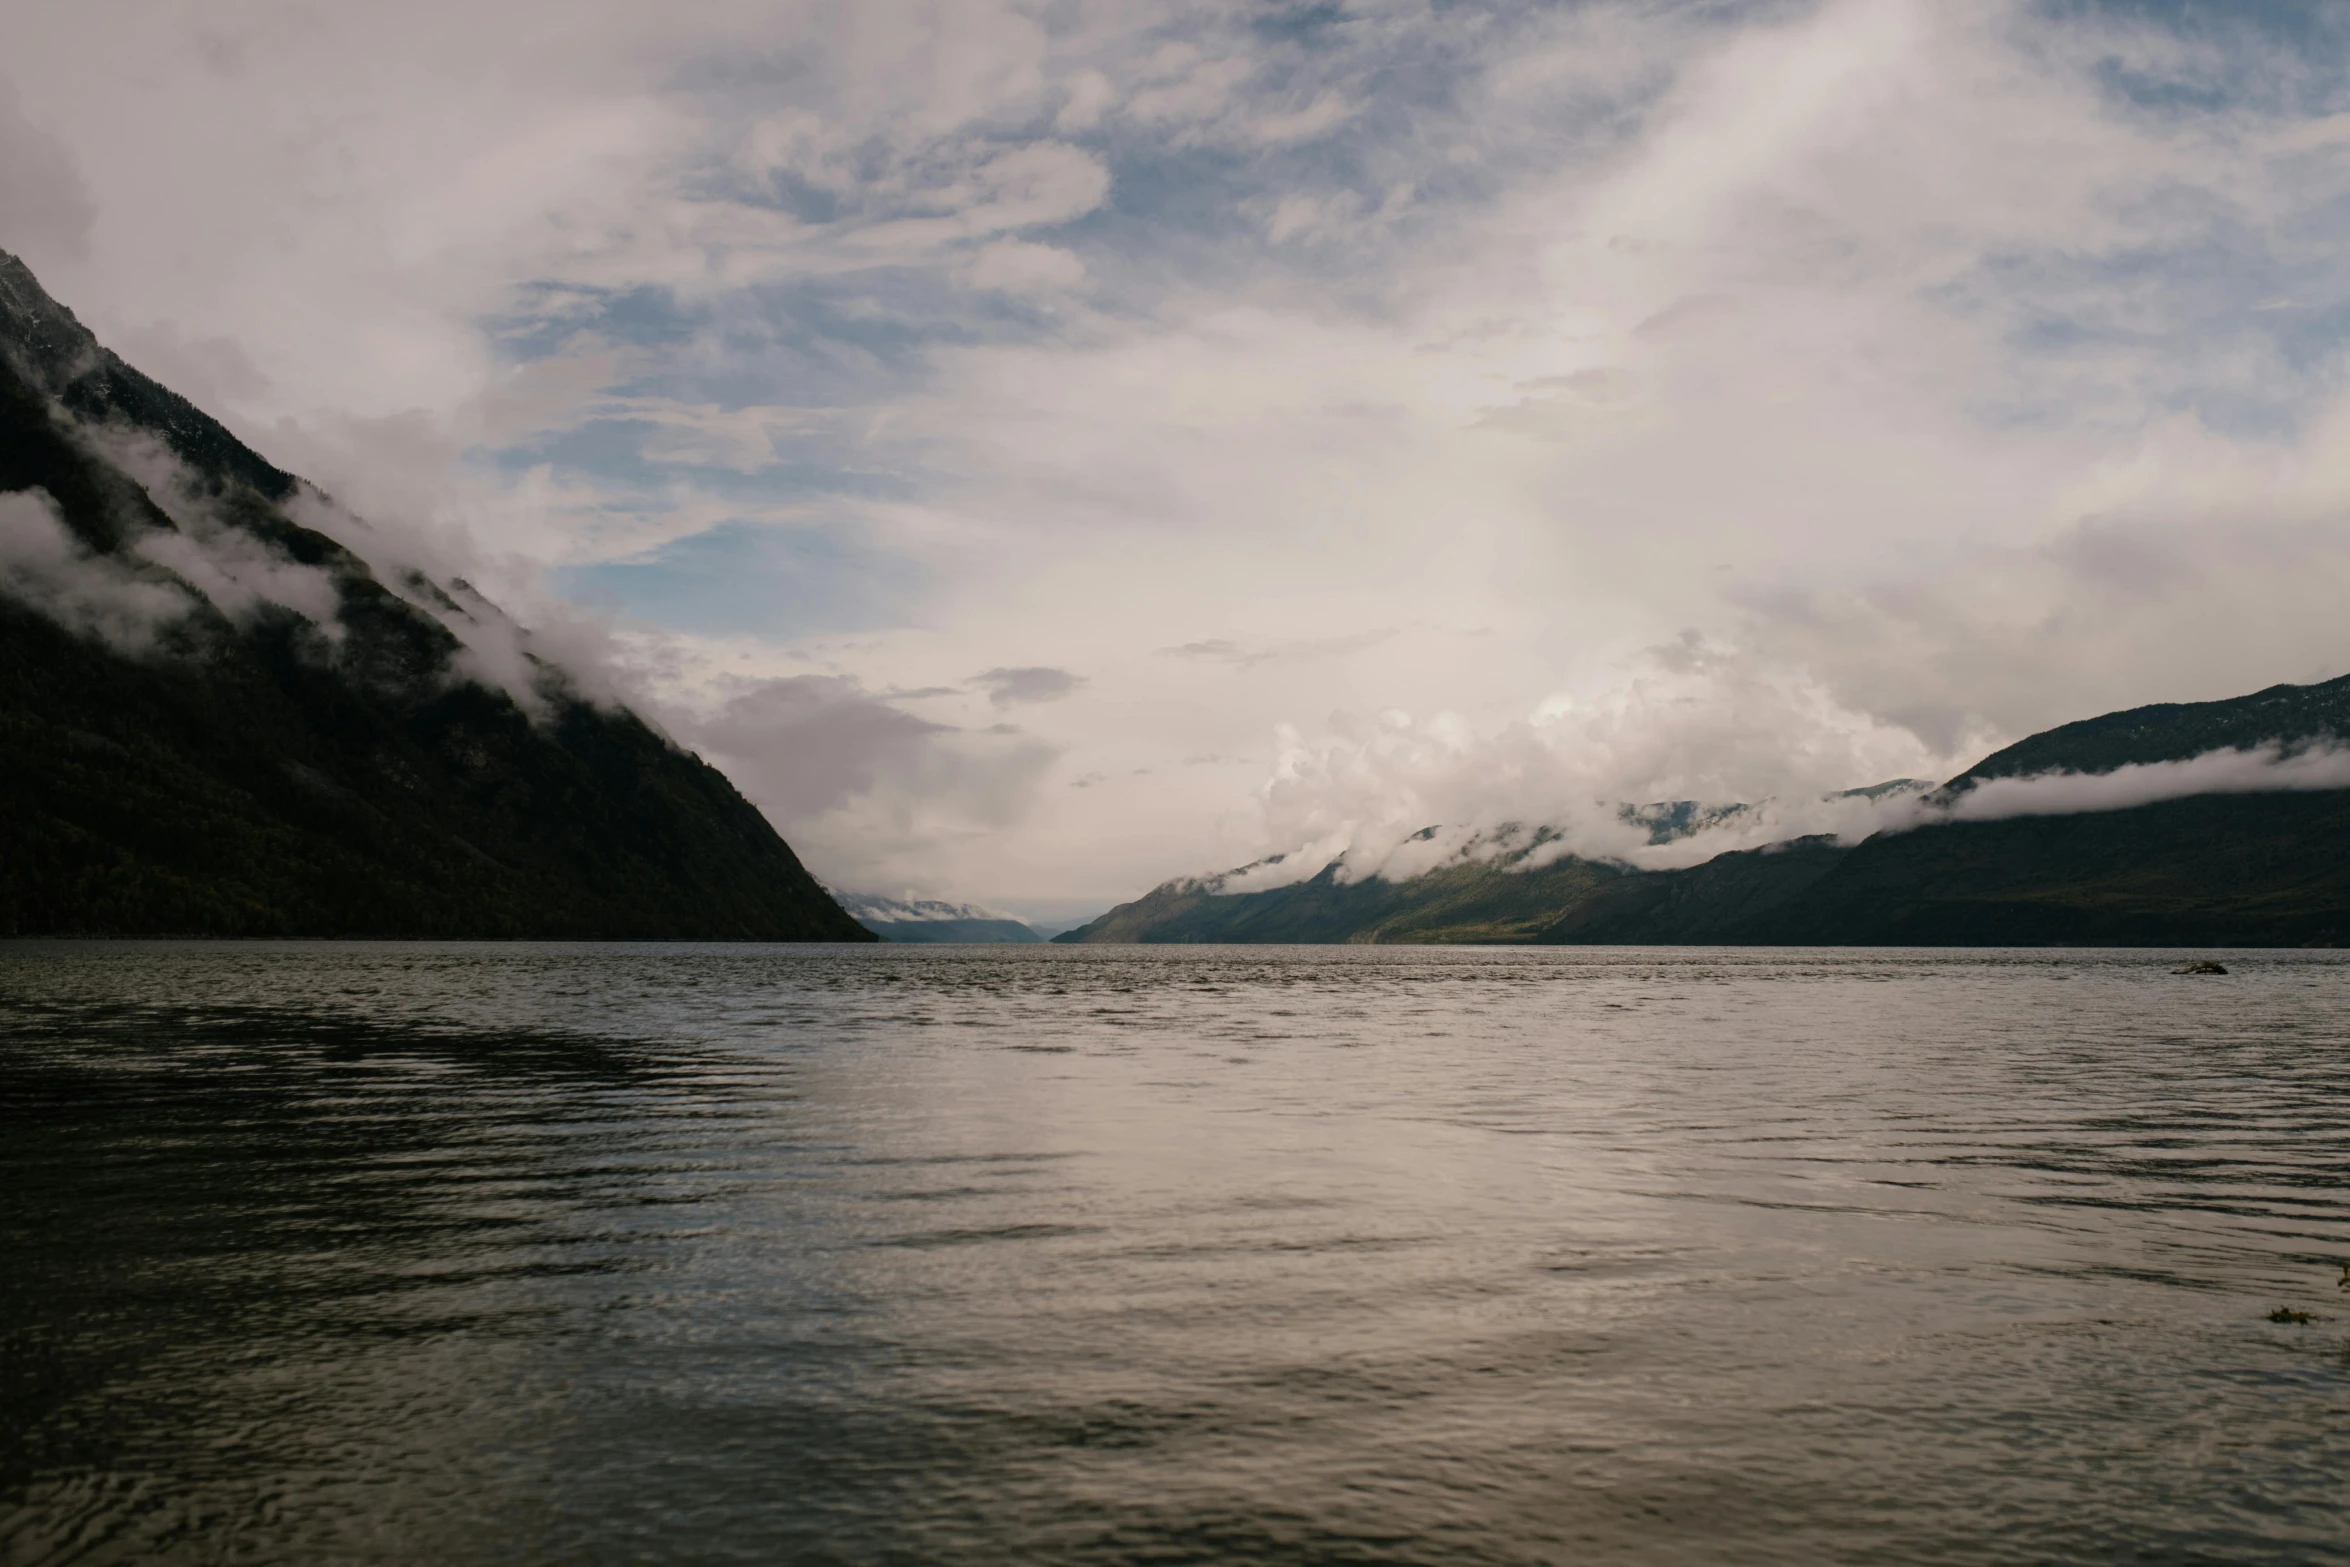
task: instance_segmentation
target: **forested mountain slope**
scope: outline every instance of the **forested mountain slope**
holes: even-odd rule
[[[247,448],[215,421],[106,351],[12,258],[0,252],[0,934],[696,938],[870,941],[724,777],[619,706],[592,701],[465,583],[375,566],[312,522],[337,513],[328,499]]]

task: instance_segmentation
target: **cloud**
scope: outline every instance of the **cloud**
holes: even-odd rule
[[[65,146],[24,117],[17,94],[5,78],[0,78],[0,248],[23,257],[37,270],[87,255],[97,207]]]
[[[873,694],[852,678],[824,674],[737,681],[715,703],[697,711],[673,703],[662,709],[673,732],[720,766],[829,882],[841,885],[937,885],[939,850],[964,837],[1015,827],[1036,804],[1044,774],[1058,754],[1055,748],[1010,727],[972,731],[920,718]]]
[[[748,770],[744,786],[762,803],[790,821],[818,816],[874,789],[886,773],[918,770],[937,740],[953,732],[949,727],[908,714],[868,694],[856,680],[814,675],[758,682],[734,693],[693,728],[697,739]]]
[[[1046,666],[997,667],[974,677],[973,683],[986,691],[991,704],[998,708],[1057,701],[1070,696],[1085,684],[1084,679],[1065,670]]]
[[[155,569],[92,552],[70,532],[51,497],[42,490],[0,493],[0,593],[73,632],[135,657],[155,652],[161,633],[199,607],[194,593]]]
[[[1526,716],[1489,731],[1456,714],[1333,715],[1328,736],[1315,740],[1289,729],[1261,795],[1267,842],[1286,857],[1267,876],[1302,879],[1343,856],[1348,878],[1411,875],[1470,847],[1487,856],[1513,847],[1505,828],[1546,828],[1555,836],[1542,864],[1564,852],[1654,866],[1690,863],[1723,851],[1819,832],[1866,834],[1882,817],[1877,804],[1844,797],[1845,790],[1896,778],[1948,775],[1956,764],[1927,750],[1914,734],[1842,706],[1805,674],[1690,637],[1646,651],[1606,687],[1551,695]],[[1698,837],[1660,843],[1625,807],[1683,800],[1751,808]]]
[[[1245,670],[1271,663],[1337,657],[1382,645],[1399,635],[1395,628],[1380,628],[1341,636],[1250,646],[1223,638],[1194,641],[1158,650],[1162,656],[1213,664],[1222,664]]]

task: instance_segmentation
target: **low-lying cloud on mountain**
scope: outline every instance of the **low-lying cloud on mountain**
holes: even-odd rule
[[[66,529],[52,498],[40,491],[0,493],[0,593],[40,611],[73,631],[133,656],[151,653],[162,630],[180,621],[196,606],[195,596],[179,582],[156,570],[143,571],[114,557],[95,555]]]
[[[2326,8],[1841,0],[1708,6],[1025,4],[417,4],[282,14],[259,0],[142,0],[134,7],[31,7],[0,64],[0,235],[116,347],[335,496],[435,581],[471,581],[553,652],[724,759],[828,878],[1012,903],[1118,899],[1167,876],[1312,844],[1391,854],[1430,822],[1556,821],[1586,801],[1765,801],[1789,830],[1858,808],[1821,797],[1891,777],[1941,778],[2002,741],[2087,713],[2339,673],[2350,578],[2344,247],[2350,240],[2350,24]],[[12,524],[10,579],[131,636],[149,610],[53,553],[30,512]],[[526,669],[470,629],[485,680]]]
[[[1343,853],[1352,874],[1411,875],[1510,824],[1548,827],[1558,835],[1551,852],[1661,865],[1810,833],[1860,832],[1881,807],[1846,791],[1895,778],[1949,776],[1974,757],[1930,753],[1914,733],[1841,706],[1816,681],[1688,636],[1647,651],[1619,683],[1578,694],[1559,693],[1521,719],[1484,733],[1456,713],[1423,720],[1399,711],[1330,720],[1333,735],[1314,740],[1288,732],[1261,797],[1286,873],[1305,876]],[[1697,838],[1653,844],[1648,824],[1624,813],[1627,806],[1678,799],[1749,808]],[[1433,824],[1443,829],[1436,840],[1416,836]]]
[[[2249,749],[2225,748],[2181,761],[2125,765],[2105,773],[2051,773],[1980,780],[1948,801],[1912,804],[1916,824],[1929,825],[1939,820],[1974,821],[2119,810],[2189,796],[2350,789],[2350,749],[2330,744],[2295,749],[2273,744]],[[1888,826],[1907,825],[1908,819],[1897,809],[1887,814]]]
[[[1387,823],[1359,838],[1340,831],[1243,867],[1197,879],[1196,884],[1221,895],[1259,892],[1310,880],[1329,867],[1342,886],[1374,878],[1400,884],[1464,861],[1491,861],[1514,873],[1535,871],[1571,856],[1644,870],[1671,870],[1702,864],[1717,856],[1805,839],[1850,846],[1876,835],[1928,830],[1947,824],[2118,811],[2189,797],[2350,789],[2350,749],[2328,743],[2217,749],[2185,760],[2127,765],[2097,773],[2063,771],[1967,780],[1946,789],[1908,778],[1826,795],[1729,803],[1686,802],[1681,808],[1592,799],[1532,820],[1434,824],[1395,839]]]
[[[202,644],[177,635],[200,607],[208,607],[236,626],[249,628],[264,614],[285,613],[305,624],[312,656],[331,663],[344,642],[346,605],[335,564],[307,564],[225,513],[214,490],[150,434],[70,416],[61,408],[52,412],[80,443],[133,482],[172,526],[149,526],[122,504],[123,548],[106,554],[94,551],[68,529],[55,499],[39,487],[0,494],[0,593],[118,652],[141,658],[202,658]],[[556,635],[537,636],[523,628],[459,577],[436,580],[417,564],[419,540],[408,529],[377,530],[310,485],[297,480],[284,515],[352,550],[385,586],[449,630],[458,646],[451,673],[511,694],[526,712],[543,715],[551,686],[592,699],[616,699],[616,672],[607,649],[571,617],[555,616]]]

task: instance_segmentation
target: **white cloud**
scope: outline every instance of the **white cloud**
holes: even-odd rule
[[[1499,852],[1504,827],[1549,828],[1559,835],[1554,850],[1661,866],[1809,833],[1862,830],[1876,815],[1868,802],[1833,798],[1846,790],[1904,777],[1938,778],[1955,769],[1950,758],[1929,752],[1912,733],[1841,706],[1817,683],[1796,672],[1690,639],[1650,651],[1611,686],[1552,695],[1522,718],[1488,731],[1455,712],[1420,719],[1401,711],[1335,718],[1327,739],[1287,732],[1263,795],[1269,843],[1288,854],[1282,874],[1302,878],[1344,854],[1348,877],[1414,875],[1480,837],[1486,852]],[[1646,826],[1625,818],[1623,807],[1684,800],[1756,807],[1699,840],[1651,846]],[[1416,841],[1431,826],[1445,836]]]
[[[1981,780],[1955,798],[1944,811],[1923,812],[1918,820],[1928,823],[1940,815],[1956,821],[1988,821],[2024,816],[2061,815],[2118,810],[2197,795],[2311,791],[2350,788],[2350,751],[2331,744],[2290,750],[2274,744],[2246,749],[2223,749],[2175,762],[2127,765],[2102,774],[2055,773]]]

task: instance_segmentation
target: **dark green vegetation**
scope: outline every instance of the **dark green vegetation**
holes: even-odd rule
[[[1838,867],[1847,854],[1830,839],[1818,838],[1723,854],[1698,866],[1663,872],[1626,872],[1595,889],[1592,896],[1564,910],[1536,933],[1535,939],[1546,942],[1623,944],[1736,942],[1752,938],[1747,933],[1795,903]]]
[[[1534,942],[1585,944],[2260,946],[2350,946],[2350,791],[2194,795],[2121,810],[1949,822],[1878,834],[1851,848],[1814,838],[1726,854],[1690,868],[1652,872],[1570,859],[1529,874],[1494,865],[1456,865],[1408,882],[1337,884],[1335,868],[1305,884],[1234,896],[1215,892],[1221,878],[1170,883],[1059,941]],[[2307,687],[2281,686],[2227,701],[2149,706],[2051,729],[1988,757],[1938,792],[1952,800],[1983,779],[2053,772],[2092,773],[2280,742],[2288,746],[2350,734],[2350,677]]]
[[[1722,863],[1630,877],[1616,895],[1652,890],[1653,904],[1628,918],[1577,910],[1546,931],[1542,939],[1583,943],[1688,942],[1807,945],[2330,946],[2350,944],[2350,791],[2192,796],[2118,811],[1952,823],[1877,835],[1850,849],[1811,853],[1819,875],[1781,899],[1729,920],[1717,920],[1694,893]]]
[[[305,490],[193,407],[104,351],[12,258],[0,253],[0,495],[23,530],[1,535],[0,656],[0,934],[815,940],[869,941],[724,777],[622,709],[585,700],[552,667],[536,665],[537,712],[460,673],[460,625],[490,625],[498,613],[467,588],[409,575],[392,589],[356,555],[289,514]],[[218,607],[169,564],[204,557],[305,577],[333,608],[318,617],[263,600]],[[170,494],[125,467],[141,442],[169,451]],[[43,558],[33,490],[71,538]]]

